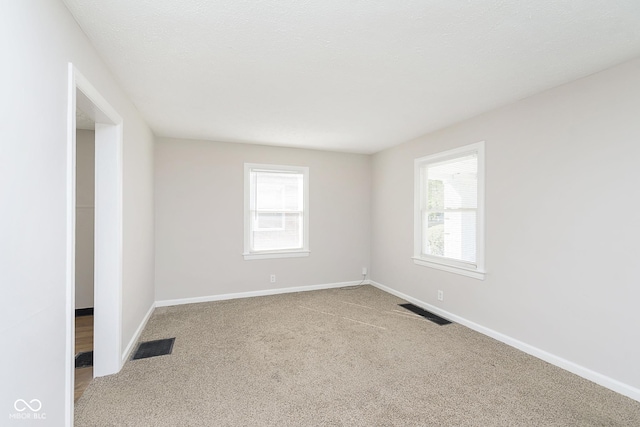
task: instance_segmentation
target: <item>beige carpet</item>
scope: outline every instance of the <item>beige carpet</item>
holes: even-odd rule
[[[143,341],[176,336],[173,354],[127,362],[119,374],[94,380],[76,406],[76,426],[640,426],[640,403],[613,392],[457,324],[439,326],[396,306],[404,301],[367,285],[352,290],[328,290],[162,308],[157,308],[142,336]]]

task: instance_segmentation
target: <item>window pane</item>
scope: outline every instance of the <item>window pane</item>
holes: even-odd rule
[[[266,165],[245,163],[245,218],[244,253],[245,259],[255,259],[266,258],[298,256],[307,256],[309,252],[309,246],[307,233],[308,227],[308,212],[306,212],[308,204],[308,177],[309,171],[308,167],[282,165]]]
[[[262,210],[282,210],[284,206],[284,187],[275,183],[269,182],[260,174],[258,176],[256,198],[256,208]]]
[[[302,232],[302,213],[282,213],[276,215],[282,215],[283,219],[278,225],[282,226],[282,229],[262,230],[255,227],[253,233],[253,251],[289,249],[301,249],[303,245]],[[261,217],[265,214],[261,213],[256,215],[257,218]],[[273,221],[275,217],[273,217],[268,220]],[[261,220],[256,219],[256,223]]]
[[[265,231],[284,230],[285,226],[285,213],[260,212],[256,214],[256,230]]]
[[[303,190],[303,174],[283,172],[256,171],[256,200],[255,205],[257,210],[252,213],[254,219],[252,224],[253,244],[252,250],[257,251],[291,249],[298,249],[303,247],[302,224]]]
[[[443,209],[477,208],[477,156],[473,155],[469,155],[464,157],[428,166],[427,168],[428,192],[427,207],[431,210]]]
[[[476,213],[478,196],[477,169],[477,156],[474,154],[433,164],[426,165],[424,178],[426,186],[426,211],[423,220],[424,238],[423,242],[425,254],[439,256],[474,263],[476,259]]]
[[[302,210],[302,190],[303,174],[291,173],[267,172],[256,172],[256,206],[257,210],[276,210],[281,211],[285,210],[296,211]]]
[[[431,255],[444,256],[444,222],[440,223],[433,223],[430,221],[427,228],[427,243],[426,241],[427,248],[425,252],[426,253]]]
[[[466,212],[449,212],[445,214],[444,218],[442,242],[443,250],[442,256],[449,258],[470,262],[475,262],[476,258],[476,212]]]
[[[427,200],[427,208],[432,211],[434,210],[441,211],[444,209],[444,184],[442,180],[428,179],[427,184],[428,185],[427,189],[428,193]]]

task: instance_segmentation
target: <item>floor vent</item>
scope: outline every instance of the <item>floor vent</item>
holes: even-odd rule
[[[93,351],[89,351],[87,352],[82,352],[77,354],[75,358],[75,368],[80,368],[89,367],[93,366]]]
[[[446,325],[452,323],[452,322],[412,304],[408,303],[398,305],[433,322],[439,325]]]
[[[140,343],[132,359],[134,360],[153,357],[158,356],[167,355],[172,353],[175,338],[176,337],[172,338],[150,341]]]

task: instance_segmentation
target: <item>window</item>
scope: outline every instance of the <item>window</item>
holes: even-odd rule
[[[251,164],[245,164],[245,242],[244,259],[251,259],[309,256],[308,236],[308,167],[303,167]]]
[[[484,280],[484,143],[480,142],[445,152],[421,158],[415,160],[415,227],[414,260],[416,264],[440,269]]]

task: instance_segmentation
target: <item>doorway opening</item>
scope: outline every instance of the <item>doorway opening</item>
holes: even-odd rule
[[[66,425],[72,425],[74,403],[75,355],[76,268],[77,251],[87,249],[76,245],[77,225],[84,220],[77,215],[78,204],[77,177],[77,111],[81,111],[83,115],[95,125],[94,138],[93,229],[93,378],[119,372],[123,364],[121,346],[121,322],[122,264],[123,260],[122,235],[122,119],[97,90],[73,65],[69,63],[69,94],[67,122],[68,131],[67,150],[67,258],[66,314],[67,318],[66,363]]]
[[[76,107],[76,216],[75,263],[75,345],[74,352],[75,356],[74,403],[79,399],[93,379],[93,342],[94,330],[93,326],[94,310],[94,258],[95,198],[95,122],[80,108]]]

